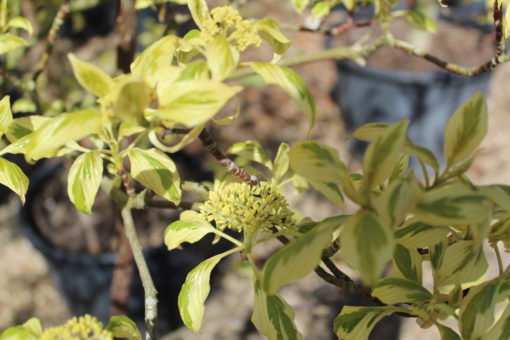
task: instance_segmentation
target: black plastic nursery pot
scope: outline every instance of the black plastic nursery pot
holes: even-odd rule
[[[339,106],[347,129],[350,132],[361,125],[372,122],[392,123],[406,118],[410,119],[409,136],[414,143],[427,147],[438,156],[442,155],[443,135],[446,124],[452,113],[476,91],[487,92],[491,74],[486,73],[473,77],[465,77],[443,71],[417,72],[392,71],[360,66],[350,61],[338,61],[337,66],[339,79],[333,95]],[[355,153],[362,150],[364,144],[355,142],[353,148]]]
[[[78,316],[87,313],[92,314],[105,323],[110,318],[110,293],[113,271],[116,261],[116,253],[105,253],[96,256],[88,253],[72,251],[54,246],[40,231],[38,221],[34,218],[33,209],[37,196],[41,194],[43,188],[59,171],[63,171],[63,167],[60,163],[46,164],[35,172],[31,178],[26,202],[21,212],[20,220],[23,232],[36,248],[44,257],[49,265],[52,276],[71,313]],[[170,252],[163,246],[155,248],[145,248],[144,253],[158,293],[158,330],[160,334],[164,334],[181,326],[182,322],[178,312],[177,303],[178,294],[188,272],[205,259],[224,245],[210,246],[210,239],[208,244],[204,243],[191,246],[181,251]],[[144,310],[144,293],[138,273],[135,268],[133,275],[128,305],[129,315],[139,326],[143,328]]]

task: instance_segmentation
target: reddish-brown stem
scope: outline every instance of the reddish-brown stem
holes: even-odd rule
[[[505,48],[505,44],[503,32],[503,4],[498,1],[494,1],[493,14],[495,34],[496,46],[496,55],[498,56],[503,55]]]
[[[116,24],[117,48],[117,65],[118,69],[125,73],[130,73],[130,66],[134,58],[136,42],[136,19],[135,0],[117,0],[118,11]]]

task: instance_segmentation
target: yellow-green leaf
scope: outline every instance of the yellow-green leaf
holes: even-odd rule
[[[248,140],[249,141],[235,143],[228,148],[227,153],[239,156],[248,160],[259,163],[265,165],[268,169],[272,170],[273,166],[271,161],[269,157],[258,141]]]
[[[75,56],[73,54],[69,54],[68,57],[71,63],[73,70],[75,76],[78,82],[86,89],[98,97],[102,97],[109,94],[113,86],[113,81],[109,75],[104,72],[94,65],[80,60]]]
[[[177,249],[181,244],[186,242],[191,243],[195,243],[209,233],[214,231],[214,227],[208,222],[197,212],[189,210],[181,213],[180,220],[174,222],[167,227],[164,234],[164,241],[169,250]]]
[[[202,323],[205,307],[204,303],[210,291],[210,276],[212,271],[218,262],[229,253],[227,252],[212,257],[204,261],[197,266],[188,274],[179,294],[178,299],[178,304],[181,317],[185,325],[192,331],[197,332],[200,330]]]
[[[333,218],[329,218],[321,222],[314,228],[277,251],[265,264],[263,271],[262,288],[269,294],[274,294],[282,287],[287,284],[295,281],[309,274],[321,261],[322,251],[331,243],[333,232],[339,228],[346,219],[346,216],[338,216]]]
[[[327,182],[315,180],[308,180],[312,187],[318,191],[331,201],[340,207],[344,207],[344,198],[339,186],[333,182]]]
[[[8,34],[0,34],[0,54],[4,54],[14,50],[21,47],[28,45],[26,41],[16,36]]]
[[[229,86],[220,82],[212,81],[184,81],[173,84],[164,95],[159,97],[159,107],[154,114],[170,125],[177,123],[182,124],[188,127],[192,127],[204,123],[210,119],[236,94],[241,91],[241,87],[237,86]]]
[[[293,4],[295,9],[299,12],[300,12],[307,7],[310,2],[310,0],[292,0],[292,4]]]
[[[176,204],[179,204],[181,196],[180,181],[176,166],[172,160],[164,153],[156,149],[145,149],[134,148],[129,151],[128,155],[131,163],[131,174],[134,179],[157,194]]]
[[[114,338],[119,338],[131,340],[142,340],[141,334],[135,322],[128,317],[123,315],[115,315],[111,317],[106,326],[106,330],[110,332]]]
[[[205,0],[188,0],[188,6],[194,21],[197,25],[199,28],[203,27],[203,23],[209,16],[209,12],[207,4]]]
[[[287,172],[289,168],[289,154],[290,148],[287,143],[281,143],[279,147],[276,155],[274,161],[274,170],[273,172],[276,182],[280,182]]]
[[[87,214],[91,214],[91,210],[95,200],[96,195],[100,185],[103,174],[103,162],[100,151],[96,150],[81,154],[73,163],[69,171],[68,178],[68,194],[70,199],[79,211]]]
[[[149,106],[150,102],[151,91],[146,82],[142,81],[131,81],[124,84],[120,89],[113,107],[113,114],[123,122],[127,122],[133,124],[143,125],[145,121],[144,114],[144,110]]]
[[[359,272],[364,282],[370,285],[376,282],[382,273],[388,261],[392,258],[394,250],[394,243],[393,236],[388,226],[380,223],[376,216],[372,213],[367,211],[363,211],[350,217],[345,224],[341,234],[341,256],[351,267]]]
[[[450,232],[449,228],[438,226],[434,226],[423,223],[424,222],[409,221],[407,225],[397,229],[395,232],[395,239],[397,243],[409,248],[427,248],[435,244],[440,240],[447,236]]]
[[[315,101],[307,85],[301,77],[300,75],[288,68],[269,63],[257,62],[246,63],[258,74],[263,78],[266,83],[278,85],[284,89],[294,100],[298,106],[308,118],[310,126],[308,132],[309,135],[315,123],[316,113]]]
[[[477,92],[453,114],[448,123],[445,132],[444,152],[447,166],[451,167],[460,162],[468,158],[476,149],[487,134],[488,126],[488,116],[486,104],[484,96],[481,92]]]
[[[23,17],[19,16],[11,18],[6,25],[11,28],[20,28],[28,32],[30,36],[33,32],[33,28],[29,20]]]
[[[273,19],[269,18],[265,18],[255,23],[255,28],[258,32],[261,38],[267,42],[271,46],[273,50],[276,55],[283,55],[287,51],[291,44],[290,40],[282,34],[278,25]]]
[[[409,122],[408,120],[403,120],[390,126],[379,136],[372,142],[368,148],[363,161],[364,182],[368,189],[372,189],[379,185],[388,178],[393,170],[394,166],[397,162],[402,151],[407,138],[406,133]]]
[[[9,142],[13,143],[22,138],[28,135],[39,128],[45,122],[50,118],[44,116],[34,115],[32,116],[28,116],[14,119],[7,132],[6,136]]]
[[[236,69],[239,63],[240,54],[238,50],[229,44],[225,36],[219,35],[206,45],[205,49],[206,49],[207,64],[212,74],[212,80],[221,81],[228,77],[232,71]]]
[[[340,314],[334,319],[334,331],[339,339],[360,340],[367,340],[374,326],[382,319],[386,316],[390,315],[396,311],[396,308],[392,307],[369,307],[345,306],[342,309]]]
[[[425,31],[431,33],[435,33],[437,29],[435,21],[423,12],[419,10],[414,9],[412,10],[399,10],[392,13],[393,16],[396,17],[401,16],[407,19],[412,26],[417,29]]]
[[[175,50],[178,42],[178,38],[172,35],[168,35],[158,40],[145,49],[134,61],[130,66],[132,74],[141,78],[148,82],[150,86],[155,86],[154,78],[161,69],[172,64]]]
[[[394,276],[404,278],[415,281],[421,284],[422,280],[422,257],[415,248],[407,248],[397,243],[395,247],[395,251],[393,257],[392,267]]]
[[[485,334],[481,338],[481,340],[491,340],[510,339],[510,305],[507,305],[504,311],[501,315],[498,320],[490,330]]]
[[[278,295],[269,295],[260,287],[260,283],[256,280],[254,288],[254,303],[252,319],[251,319],[257,330],[270,340],[288,339],[289,340],[299,340],[303,339],[294,323],[295,311]]]
[[[0,102],[0,137],[5,134],[8,130],[13,121],[13,118],[10,105],[10,97],[8,96],[4,96]]]
[[[29,142],[26,148],[26,158],[36,160],[47,157],[52,157],[57,153],[60,147],[71,141],[79,140],[87,136],[98,132],[102,125],[103,116],[101,112],[95,109],[91,109],[62,114],[54,118],[49,119],[45,122],[35,131],[31,134],[24,137],[17,142],[20,142],[27,137]]]
[[[25,195],[27,191],[28,187],[28,179],[22,171],[16,164],[5,159],[0,157],[0,184],[5,185],[17,194],[20,198],[23,203],[25,202]]]
[[[409,214],[413,212],[420,199],[422,192],[419,182],[412,178],[405,178],[392,181],[389,186],[385,188],[381,195],[375,200],[375,206],[380,216],[393,228],[394,228],[401,224]]]
[[[386,304],[413,303],[422,303],[430,300],[433,298],[432,294],[419,283],[415,281],[404,278],[390,277],[379,280],[372,288],[372,295]]]
[[[39,337],[28,330],[20,326],[14,326],[8,328],[0,334],[0,340],[37,340]]]

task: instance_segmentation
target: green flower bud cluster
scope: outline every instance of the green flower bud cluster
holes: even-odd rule
[[[258,34],[254,21],[243,19],[237,10],[228,6],[221,6],[213,9],[209,18],[205,20],[204,25],[202,28],[202,36],[205,41],[211,41],[215,37],[221,34],[225,35],[231,44],[240,51],[243,51],[251,45],[259,46],[261,43],[261,39]]]
[[[244,231],[246,235],[254,235],[261,232],[266,232],[275,226],[282,228],[291,228],[293,225],[293,213],[289,208],[287,202],[283,196],[277,191],[275,187],[267,182],[262,182],[255,186],[251,186],[245,183],[231,183],[218,189],[209,192],[209,198],[201,208],[201,214],[210,222],[214,221],[218,230],[230,229],[238,231]]]
[[[53,327],[46,329],[39,339],[40,340],[113,340],[113,337],[111,333],[103,328],[103,324],[94,317],[88,314],[77,318],[75,317],[71,319],[65,324],[61,326]]]

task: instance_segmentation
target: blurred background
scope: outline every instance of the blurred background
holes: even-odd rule
[[[76,212],[66,195],[65,161],[23,166],[32,177],[31,198],[22,209],[19,200],[3,188],[0,195],[0,332],[33,316],[40,318],[45,327],[61,324],[74,314],[94,313],[105,321],[110,311],[110,288],[116,248],[121,241],[116,232],[117,214],[106,196],[99,196],[92,217]],[[366,122],[394,122],[404,118],[412,118],[411,139],[441,155],[442,132],[450,114],[477,89],[487,93],[490,117],[489,134],[469,173],[475,183],[510,183],[510,159],[506,151],[510,143],[508,116],[510,65],[501,65],[494,72],[475,78],[456,77],[439,71],[433,65],[389,48],[383,48],[367,59],[365,69],[351,62],[322,61],[293,68],[305,79],[315,96],[318,112],[313,138],[340,150],[341,158],[354,171],[360,170],[360,157],[365,146],[348,139],[354,128]],[[252,300],[250,278],[246,276],[241,258],[233,256],[221,264],[214,277],[202,331],[198,336],[181,327],[176,308],[176,297],[187,272],[213,251],[206,242],[169,255],[160,247],[164,228],[179,215],[174,211],[157,211],[138,216],[142,241],[150,249],[151,269],[160,279],[159,290],[163,303],[160,319],[165,339],[263,339],[250,323]],[[37,80],[41,101],[23,95],[23,90],[2,79],[0,90],[16,101],[19,115],[41,110],[51,116],[61,112],[89,106],[94,103],[94,97],[82,90],[75,80],[66,56],[71,51],[80,59],[94,63],[113,76],[117,71],[117,24],[118,2],[114,0],[73,0],[70,13],[60,30],[47,66]],[[245,89],[240,95],[241,114],[237,121],[227,126],[210,128],[224,151],[233,143],[250,139],[258,140],[273,157],[281,141],[291,144],[306,137],[307,121],[284,91],[274,86],[265,86],[256,76],[240,80]],[[391,28],[395,35],[414,43],[447,60],[470,66],[481,64],[494,54],[494,35],[486,17],[484,3],[455,1],[456,7],[442,10],[432,1],[423,8],[441,17],[436,36],[410,30],[405,20],[396,20]],[[332,322],[344,304],[359,305],[369,303],[359,297],[332,286],[312,274],[301,281],[283,289],[282,294],[288,303],[296,309],[296,323],[306,339],[333,339]],[[284,57],[289,57],[355,43],[373,28],[359,28],[334,37],[294,29],[307,23],[306,16],[298,17],[289,1],[238,1],[245,17],[261,18],[268,16],[280,23],[293,45]],[[63,1],[17,0],[14,5],[34,24],[35,31],[28,54],[18,49],[0,60],[3,70],[21,76],[33,70],[45,48],[45,40],[54,17]],[[183,34],[192,27],[185,7],[166,4],[139,11],[136,16],[136,45],[132,48],[137,51],[166,34]],[[376,327],[370,339],[439,339],[436,329],[423,330],[413,321],[392,316]],[[212,180],[211,159],[205,154],[200,143],[193,143],[174,157],[186,179]],[[318,220],[340,212],[338,208],[316,192],[308,190],[298,195],[289,189],[288,196],[292,206],[302,215]],[[132,297],[122,306],[135,318],[141,319],[141,291],[135,274],[131,281],[133,269],[124,271]],[[263,46],[258,49],[249,49],[242,58],[270,61],[270,48]],[[278,247],[278,243],[269,243],[255,253],[257,260],[263,261]],[[345,11],[337,10],[324,27],[338,25],[346,20]],[[371,8],[366,8],[357,13],[359,21],[371,17]],[[348,274],[353,274],[345,264],[337,262]],[[208,1],[211,7],[223,1]]]

